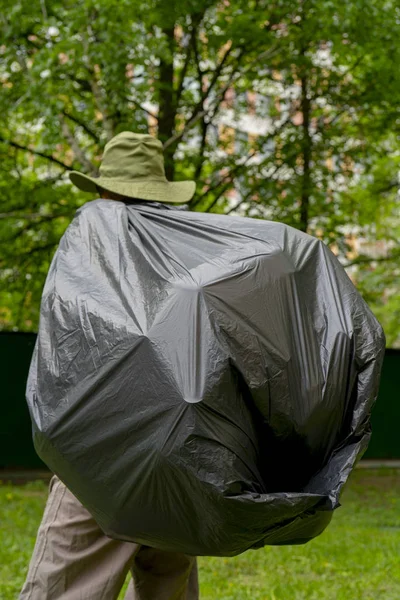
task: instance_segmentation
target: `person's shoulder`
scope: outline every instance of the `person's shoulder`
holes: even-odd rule
[[[188,218],[192,220],[210,224],[219,227],[240,233],[251,234],[253,233],[258,236],[277,237],[287,240],[291,240],[308,244],[319,244],[319,239],[292,226],[286,223],[267,219],[236,215],[227,215],[212,213],[201,213],[193,211],[188,213]]]
[[[84,204],[78,209],[77,213],[84,213],[88,214],[96,212],[101,212],[110,209],[115,201],[104,199],[99,198],[94,200],[89,201]]]
[[[117,215],[124,207],[123,203],[114,200],[102,199],[100,198],[87,202],[78,209],[75,216],[86,218],[103,217],[107,219],[111,219],[112,215]]]

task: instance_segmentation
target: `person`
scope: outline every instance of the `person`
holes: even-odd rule
[[[20,600],[112,600],[117,599],[130,569],[132,576],[124,600],[195,600],[199,598],[199,590],[196,558],[185,554],[163,551],[139,544],[111,539],[104,534],[90,513],[67,488],[55,474],[50,481],[48,498],[25,583],[20,595]],[[109,141],[105,148],[99,178],[93,178],[74,171],[70,175],[71,181],[80,189],[87,192],[98,192],[101,198],[113,201],[136,202],[151,202],[153,206],[186,204],[195,193],[195,181],[169,182],[165,176],[162,143],[150,135],[122,132]]]

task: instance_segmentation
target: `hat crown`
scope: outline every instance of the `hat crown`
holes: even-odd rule
[[[131,132],[122,132],[114,137],[106,144],[100,169],[100,177],[109,178],[122,181],[130,181],[135,180],[140,181],[147,180],[160,181],[167,182],[165,174],[163,151],[163,147],[160,141],[153,137],[147,134],[139,134]]]
[[[71,181],[82,191],[96,193],[100,189],[117,194],[126,198],[173,204],[184,204],[192,198],[195,192],[195,181],[168,181],[165,175],[163,149],[162,142],[147,134],[141,134],[125,131],[112,138],[105,146],[100,172],[98,178],[75,171],[70,171],[69,176]]]

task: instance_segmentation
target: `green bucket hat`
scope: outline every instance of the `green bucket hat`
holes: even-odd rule
[[[169,182],[165,175],[163,149],[162,143],[151,135],[128,132],[122,132],[110,140],[105,146],[99,177],[91,177],[76,171],[69,172],[70,181],[80,189],[87,192],[97,192],[97,186],[109,191],[128,197],[151,201],[181,204],[187,203],[194,195],[196,185],[194,181]]]

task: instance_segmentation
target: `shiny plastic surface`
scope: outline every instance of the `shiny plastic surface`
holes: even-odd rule
[[[267,544],[303,543],[323,532],[339,502],[340,493],[358,457],[366,448],[370,434],[370,412],[377,394],[384,344],[383,331],[335,257],[321,241],[280,223],[183,211],[149,204],[130,204],[100,199],[83,205],[64,235],[50,269],[43,294],[39,333],[26,390],[38,454],[92,513],[108,536],[195,555],[232,555]]]

